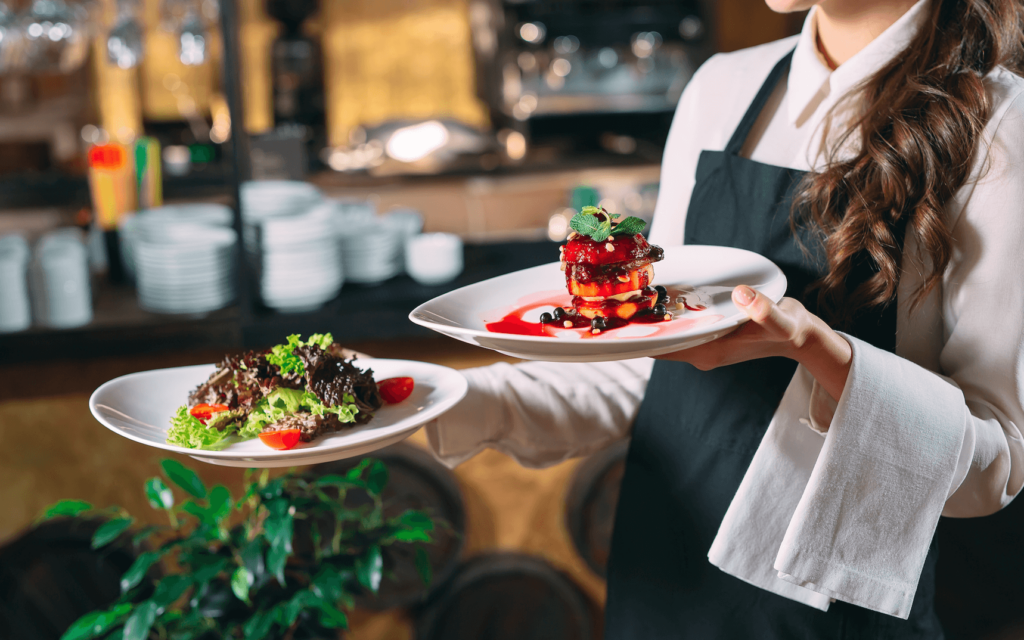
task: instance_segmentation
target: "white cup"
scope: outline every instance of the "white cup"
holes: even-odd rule
[[[53,328],[69,328],[88,324],[92,319],[92,304],[87,251],[80,238],[62,230],[45,235],[37,245],[34,268],[38,284],[35,292],[38,297],[37,306],[42,325]]]
[[[19,235],[0,237],[0,333],[8,333],[26,330],[31,324],[30,301],[27,282],[27,267],[30,253],[26,241]]]
[[[463,244],[459,236],[447,233],[431,233],[412,236],[405,242],[405,260],[407,273],[417,282],[424,285],[440,285],[454,280],[463,270]]]

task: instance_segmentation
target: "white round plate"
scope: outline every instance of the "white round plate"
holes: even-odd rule
[[[487,325],[518,311],[527,322],[536,322],[542,312],[571,305],[571,297],[566,291],[565,276],[556,262],[497,277],[449,292],[417,307],[408,316],[413,322],[459,340],[523,359],[562,362],[590,362],[618,360],[665,354],[702,344],[726,335],[748,319],[731,301],[731,290],[740,283],[752,286],[776,302],[784,296],[787,284],[784,274],[774,263],[755,253],[730,247],[687,245],[666,248],[664,260],[654,264],[655,275],[653,285],[664,285],[671,290],[693,287],[696,294],[687,296],[688,300],[704,303],[706,309],[699,311],[675,311],[672,321],[650,324],[632,324],[593,335],[586,329],[563,329],[546,325],[546,335],[523,335],[490,331]]]
[[[310,443],[301,443],[293,450],[279,451],[268,448],[258,438],[234,443],[219,451],[207,451],[184,448],[166,443],[166,433],[171,418],[178,408],[186,403],[189,393],[215,370],[215,365],[202,365],[154,370],[126,375],[103,384],[92,394],[89,404],[92,414],[104,426],[118,434],[145,445],[192,456],[198,460],[223,466],[271,468],[313,464],[362,455],[406,438],[424,424],[446,412],[463,398],[467,389],[466,379],[455,370],[442,366],[414,361],[381,359],[359,359],[355,364],[363,369],[372,368],[376,380],[405,376],[414,378],[415,387],[411,397],[400,403],[382,407],[368,424],[320,438]]]

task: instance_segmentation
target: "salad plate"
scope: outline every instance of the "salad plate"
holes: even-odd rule
[[[748,320],[747,315],[732,302],[732,289],[741,283],[753,287],[777,303],[786,294],[787,279],[779,267],[759,254],[731,247],[686,245],[665,248],[663,259],[653,264],[655,274],[651,284],[667,288],[671,311],[664,322],[628,324],[597,332],[586,328],[562,326],[559,322],[540,324],[541,315],[559,308],[571,309],[573,297],[566,291],[566,275],[557,262],[522,270],[463,287],[422,304],[410,313],[410,321],[456,339],[522,359],[561,362],[596,362],[655,356],[685,349],[722,337]]]
[[[384,405],[376,411],[368,424],[348,428],[287,450],[272,450],[257,438],[231,443],[219,450],[190,449],[165,442],[172,418],[193,390],[208,379],[216,369],[215,364],[153,370],[125,375],[103,384],[92,395],[89,402],[91,412],[100,423],[117,434],[145,445],[190,456],[201,461],[224,466],[265,468],[288,467],[321,463],[365,454],[387,446],[408,437],[423,425],[446,412],[463,398],[467,390],[467,382],[461,374],[450,368],[422,362],[386,359],[359,358],[354,363],[362,369],[371,368],[377,380],[409,376],[416,382],[412,394],[402,402]]]

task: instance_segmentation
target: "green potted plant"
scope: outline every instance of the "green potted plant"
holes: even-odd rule
[[[246,471],[243,495],[236,499],[223,484],[208,489],[196,473],[173,459],[160,462],[166,478],[186,494],[181,501],[159,476],[145,481],[145,492],[151,506],[167,513],[168,525],[135,527],[135,519],[119,506],[97,509],[84,501],[64,500],[48,508],[42,518],[104,518],[92,537],[93,549],[115,544],[132,545],[139,554],[121,579],[121,596],[108,609],[85,614],[68,628],[61,640],[111,639],[122,640],[179,640],[224,638],[294,640],[337,637],[348,624],[345,611],[352,608],[355,594],[377,592],[384,570],[381,549],[391,544],[416,544],[415,563],[422,579],[429,584],[431,568],[424,547],[438,523],[423,511],[407,510],[392,518],[385,517],[381,494],[388,480],[388,472],[381,460],[365,459],[342,475],[308,476],[292,472],[271,479],[266,471]]]

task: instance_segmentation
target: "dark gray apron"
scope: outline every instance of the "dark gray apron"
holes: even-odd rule
[[[666,638],[721,639],[938,639],[943,635],[933,608],[935,549],[930,550],[908,622],[836,601],[826,613],[747,584],[710,564],[706,556],[725,513],[795,371],[796,363],[784,358],[764,358],[703,372],[686,363],[657,361],[634,427],[615,523],[609,566],[606,636],[607,640],[650,640]],[[738,155],[745,139],[778,81],[786,76],[792,52],[775,66],[747,111],[724,151],[701,151],[685,229],[685,243],[738,247],[761,254],[781,267],[789,282],[788,296],[803,299],[807,286],[823,274],[822,249],[809,235],[802,240],[816,255],[808,259],[794,239],[789,224],[792,197],[803,172],[752,161]],[[883,312],[862,315],[848,332],[883,349],[895,351],[896,305],[891,303]],[[850,288],[871,273],[864,259],[849,281]],[[814,312],[813,300],[802,300]]]

